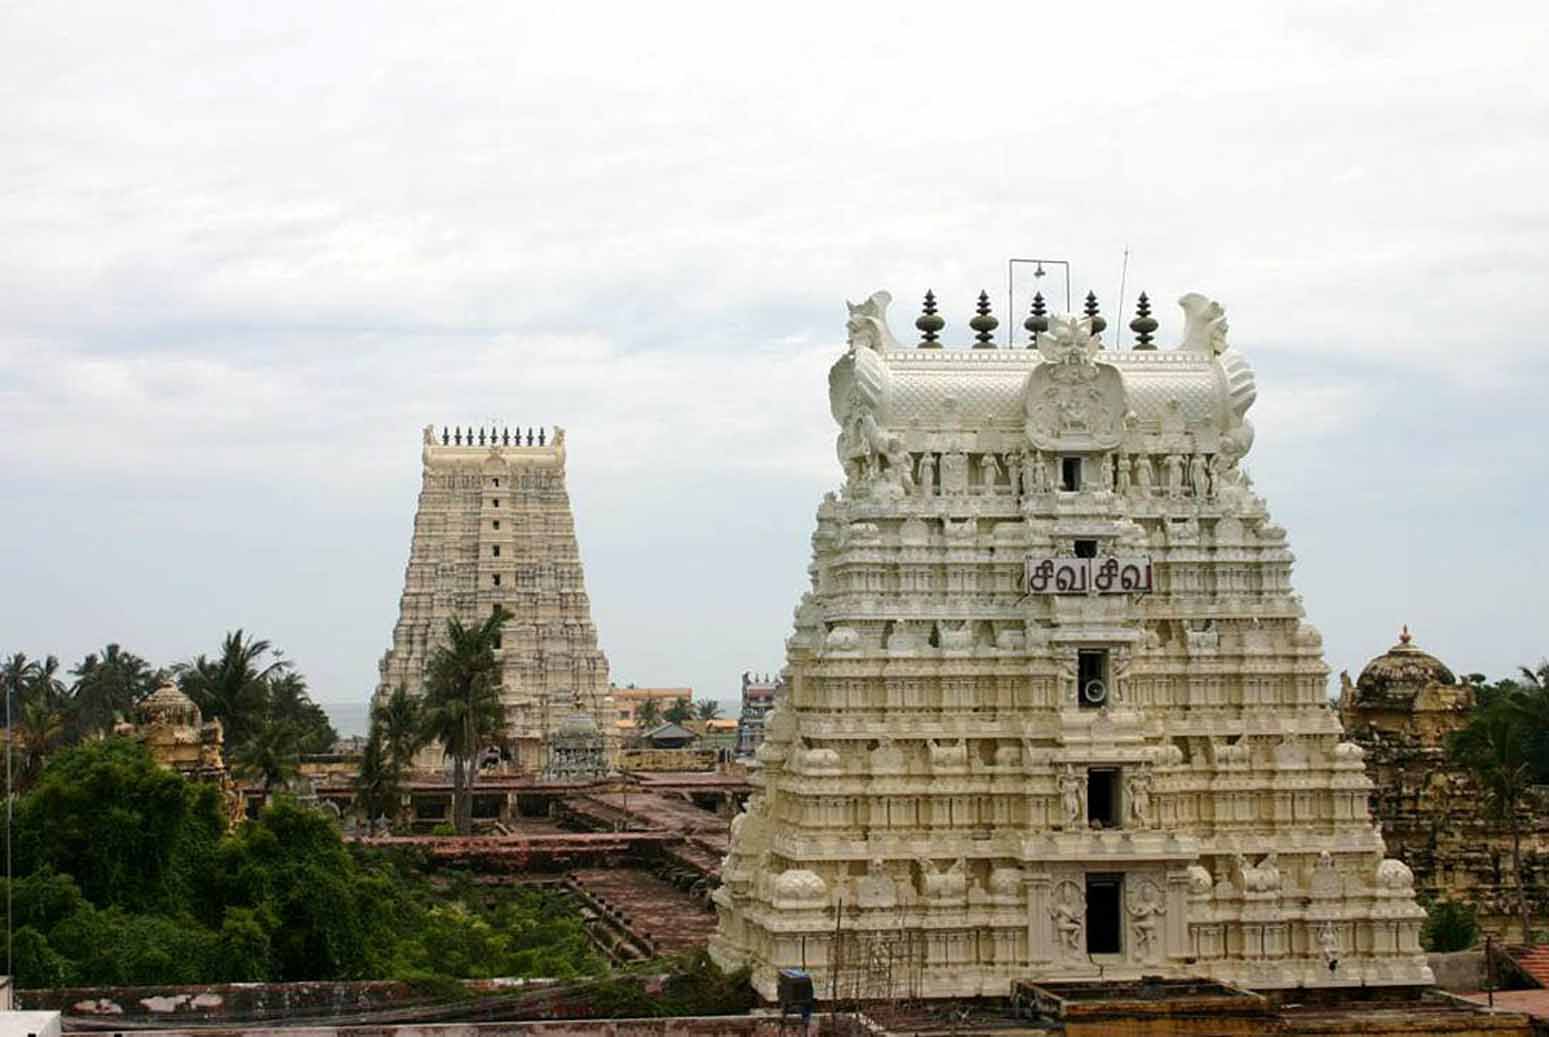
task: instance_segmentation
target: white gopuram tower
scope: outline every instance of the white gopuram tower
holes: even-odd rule
[[[573,748],[566,741],[565,760],[550,760],[551,745],[559,734],[574,742],[573,732],[588,716],[602,740],[614,729],[607,662],[592,621],[566,483],[564,429],[512,434],[508,430],[484,429],[436,433],[427,425],[423,437],[423,476],[404,588],[392,646],[381,659],[377,700],[401,685],[414,695],[423,693],[426,664],[454,615],[469,625],[482,622],[498,603],[513,615],[503,628],[500,650],[507,769],[576,778]],[[604,766],[616,747],[603,742],[600,753]]]
[[[1181,300],[1189,321],[1182,345],[1159,352],[1148,341],[1156,326],[1143,307],[1135,351],[1104,350],[1090,319],[1030,317],[1038,348],[993,348],[987,300],[981,297],[976,348],[944,351],[934,340],[942,324],[928,296],[920,349],[900,349],[885,324],[886,292],[850,309],[849,346],[828,377],[845,485],[818,507],[811,590],[803,596],[788,645],[789,691],[769,716],[749,807],[734,823],[710,952],[723,967],[751,966],[758,991],[772,998],[778,968],[807,967],[821,996],[1003,996],[1013,980],[1206,976],[1255,988],[1429,983],[1410,871],[1385,853],[1366,806],[1371,784],[1327,700],[1321,641],[1290,585],[1292,553],[1239,464],[1252,443],[1253,372],[1228,344],[1222,308],[1197,294]]]

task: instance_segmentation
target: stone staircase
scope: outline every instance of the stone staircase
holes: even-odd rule
[[[1519,948],[1512,948],[1511,953],[1513,959],[1522,972],[1529,976],[1542,988],[1549,988],[1549,945],[1533,945]]]

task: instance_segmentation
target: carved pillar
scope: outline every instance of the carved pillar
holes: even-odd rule
[[[1189,883],[1187,871],[1182,869],[1172,869],[1166,875],[1166,926],[1165,955],[1170,958],[1192,957],[1198,953],[1191,946],[1188,922],[1188,907]]]
[[[1053,955],[1053,943],[1050,930],[1050,918],[1052,877],[1046,873],[1036,873],[1027,880],[1028,923],[1027,927],[1028,965],[1036,965],[1049,962]]]

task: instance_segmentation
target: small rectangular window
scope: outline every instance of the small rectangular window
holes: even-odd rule
[[[500,507],[500,498],[493,498],[493,507],[498,508]]]
[[[1081,486],[1081,480],[1082,462],[1080,457],[1067,457],[1062,459],[1061,466],[1061,489],[1068,492],[1080,491]]]
[[[492,520],[492,529],[496,530],[500,530],[500,520]]]
[[[1123,953],[1122,930],[1122,876],[1112,875],[1088,874],[1086,878],[1086,950],[1089,955]]]
[[[498,587],[501,585],[501,575],[497,573],[492,575],[492,585]]]
[[[500,483],[498,478],[493,478],[492,483],[493,487],[498,488]]]
[[[1088,822],[1091,827],[1108,828],[1118,827],[1118,770],[1114,768],[1089,768],[1087,777],[1088,783],[1087,803],[1088,807]]]
[[[501,553],[501,546],[497,544],[492,546],[492,557],[499,557]]]
[[[1094,539],[1078,539],[1074,541],[1074,550],[1076,558],[1095,558],[1097,555],[1097,541]]]
[[[1078,650],[1078,703],[1083,708],[1097,708],[1107,704],[1109,696],[1108,652],[1105,648],[1101,650]]]

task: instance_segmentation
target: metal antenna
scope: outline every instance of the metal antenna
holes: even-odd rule
[[[1125,324],[1123,320],[1124,311],[1124,298],[1127,275],[1127,267],[1130,251],[1126,243],[1123,253],[1123,260],[1121,268],[1121,282],[1119,290],[1118,305],[1116,313],[1118,320],[1118,334],[1115,344],[1116,349],[1122,347]]]

